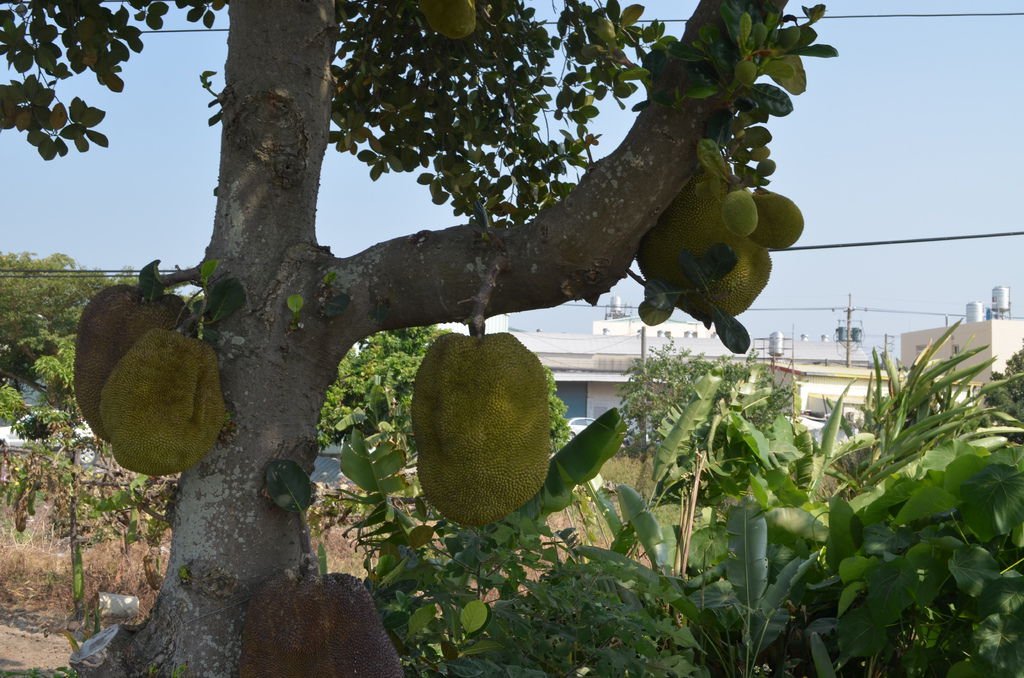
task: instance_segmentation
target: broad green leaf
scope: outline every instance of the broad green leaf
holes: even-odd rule
[[[769,61],[764,68],[764,72],[778,84],[791,94],[795,96],[805,92],[807,85],[807,77],[800,57],[796,55],[787,55]]]
[[[226,277],[215,283],[208,293],[204,314],[208,322],[217,322],[244,306],[245,302],[245,291],[240,281],[234,277]]]
[[[693,395],[683,412],[676,417],[668,434],[664,437],[655,454],[653,465],[653,478],[655,483],[660,483],[670,468],[676,463],[680,453],[690,453],[690,440],[696,428],[706,420],[714,404],[714,396],[722,380],[721,374],[710,372],[700,378],[694,386]]]
[[[712,315],[717,334],[725,347],[735,354],[745,354],[750,348],[751,340],[746,328],[735,318],[721,310],[717,306],[711,305]]]
[[[841,561],[838,569],[841,580],[845,583],[849,583],[853,581],[863,579],[870,570],[877,566],[878,562],[877,558],[867,558],[863,556],[855,555]]]
[[[160,259],[151,262],[141,269],[138,276],[139,288],[144,299],[151,301],[155,300],[164,294],[165,287],[159,279],[159,271],[158,267]]]
[[[894,524],[901,525],[923,518],[948,511],[957,505],[957,498],[940,487],[927,485],[922,487],[914,493],[910,497],[897,514],[894,520]]]
[[[911,547],[906,553],[905,557],[916,576],[917,582],[911,591],[914,601],[919,608],[927,607],[938,596],[949,577],[944,549],[925,543],[918,543]]]
[[[417,608],[410,616],[407,629],[406,638],[410,638],[428,626],[437,616],[437,609],[434,603]]]
[[[304,300],[301,294],[293,294],[288,297],[286,301],[288,309],[294,314],[298,314],[304,306]]]
[[[483,628],[487,623],[491,614],[489,606],[481,600],[472,600],[463,607],[460,613],[460,623],[463,629],[469,634],[475,633]]]
[[[661,309],[656,307],[649,302],[645,300],[638,306],[638,313],[643,323],[649,326],[655,326],[665,322],[671,317],[673,311],[670,309]]]
[[[539,493],[543,513],[552,513],[568,507],[573,501],[572,491],[574,487],[588,482],[598,475],[602,466],[620,447],[626,431],[626,426],[617,409],[613,408],[603,414],[572,439],[551,458],[546,481]]]
[[[1021,612],[1024,607],[1024,577],[1016,576],[1012,577],[1003,575],[994,577],[985,582],[977,601],[977,612],[979,617],[985,617],[992,614],[999,614],[1021,616]]]
[[[622,26],[627,27],[636,23],[642,15],[645,9],[643,5],[637,4],[633,4],[624,8],[620,16],[620,22]]]
[[[999,576],[999,565],[988,551],[978,546],[967,546],[957,549],[949,559],[949,573],[956,582],[956,586],[962,591],[970,596],[979,597],[986,582]]]
[[[1019,675],[1020,668],[1024,665],[1024,621],[1019,616],[995,614],[986,618],[975,628],[973,636],[979,657],[999,676],[1012,676]]]
[[[854,555],[861,541],[862,529],[859,518],[854,514],[849,504],[839,497],[833,497],[829,502],[829,533],[825,549],[826,560],[829,566],[834,571],[838,571],[841,561]]]
[[[912,593],[917,583],[916,574],[905,558],[897,558],[890,561],[881,563],[867,574],[866,579],[868,587],[866,602],[873,618],[881,624],[889,624],[899,619],[902,611],[914,602]]]
[[[823,58],[832,58],[838,56],[838,51],[832,46],[824,44],[819,44],[815,45],[810,45],[793,49],[789,53],[794,55],[798,55]]]
[[[825,645],[818,633],[811,633],[810,639],[810,643],[812,658],[818,678],[836,678],[835,670],[831,658]]]
[[[987,467],[964,482],[959,489],[963,502],[961,511],[968,526],[985,542],[994,536],[1007,534],[1018,525],[1024,522],[1024,474],[1012,467],[999,464],[994,464]]]
[[[353,430],[351,434],[343,443],[340,464],[341,471],[346,477],[362,489],[368,492],[377,492],[378,490],[375,473],[369,459],[363,436],[358,430]]]
[[[631,522],[634,517],[646,511],[646,503],[638,491],[628,485],[624,484],[619,484],[616,489],[619,501],[620,509],[620,513],[624,522]]]
[[[727,521],[730,555],[726,562],[726,576],[741,603],[748,608],[754,608],[766,590],[768,581],[767,544],[767,522],[759,507],[754,503],[748,500],[731,510]]]
[[[312,502],[312,484],[309,477],[297,463],[291,460],[274,460],[268,463],[266,470],[266,483],[267,493],[277,506],[286,510],[299,513],[309,507]]]
[[[504,646],[496,640],[484,638],[476,642],[471,645],[462,647],[461,652],[461,656],[470,656],[492,652],[502,649]]]
[[[846,612],[862,591],[866,590],[866,585],[864,581],[858,580],[846,585],[840,595],[837,605],[837,616],[841,617]]]
[[[778,117],[783,117],[790,114],[794,109],[792,101],[787,93],[778,87],[765,83],[759,83],[752,86],[751,97],[757,104],[771,115]]]
[[[960,492],[963,482],[974,476],[987,466],[989,462],[986,458],[973,454],[965,454],[950,461],[944,469],[943,484],[944,489],[957,497],[961,496]]]
[[[837,630],[838,641],[841,654],[841,659],[853,657],[869,657],[883,650],[887,643],[885,626],[874,621],[870,613],[866,607],[859,607],[848,612],[839,619]]]
[[[817,542],[825,542],[828,537],[828,528],[810,513],[802,508],[792,507],[779,507],[769,510],[765,515],[770,532],[780,531],[797,538]]]

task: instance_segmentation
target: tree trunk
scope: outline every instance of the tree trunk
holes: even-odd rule
[[[336,372],[336,365],[353,340],[334,334],[329,347],[293,324],[285,299],[295,293],[313,301],[318,283],[311,260],[322,253],[316,249],[314,223],[320,170],[326,146],[333,84],[329,71],[336,31],[333,3],[328,0],[246,0],[230,3],[230,29],[225,91],[221,95],[223,130],[215,230],[206,257],[220,261],[216,274],[238,277],[246,290],[247,306],[217,326],[221,381],[231,419],[214,450],[198,465],[182,474],[172,516],[173,536],[168,568],[153,615],[142,629],[117,639],[123,648],[98,667],[81,666],[82,676],[169,675],[183,665],[195,676],[235,676],[246,603],[255,585],[273,573],[296,564],[301,551],[298,516],[275,507],[262,493],[266,463],[275,458],[295,459],[311,469],[316,450],[315,431],[322,395]]]

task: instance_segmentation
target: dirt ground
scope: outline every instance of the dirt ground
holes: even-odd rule
[[[48,631],[58,626],[55,621],[24,613],[10,613],[0,608],[0,672],[17,672],[31,669],[52,670],[67,666],[71,650],[68,640],[58,633]]]

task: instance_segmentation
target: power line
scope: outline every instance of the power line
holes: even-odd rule
[[[869,241],[796,246],[783,249],[772,249],[773,253],[797,251],[849,248],[940,242],[1022,236],[1024,231],[1010,231],[979,234],[973,234],[876,241]],[[71,269],[65,270],[0,268],[0,277],[73,277],[77,276],[88,277],[128,277],[138,275],[140,271],[133,269]],[[178,269],[166,269],[158,271],[162,275],[175,273]],[[803,310],[826,310],[813,308]]]
[[[1018,17],[1024,16],[1024,12],[949,12],[947,13],[902,13],[868,14],[824,15],[823,20],[866,20],[889,19],[929,19],[952,18],[995,18]],[[188,29],[179,29],[141,30],[140,32],[146,34],[203,33],[217,33],[228,32],[228,28],[190,28]],[[690,19],[659,19],[641,20],[636,23],[649,24],[657,21],[667,24],[686,24]],[[538,22],[542,25],[557,25],[556,19]],[[121,0],[112,0],[113,3]]]
[[[974,234],[951,236],[945,236],[877,241],[870,241],[814,245],[798,246],[781,249],[772,249],[772,253],[794,251],[829,249],[907,244],[937,242],[1017,236],[1024,235],[1024,231],[1012,231],[981,234]]]

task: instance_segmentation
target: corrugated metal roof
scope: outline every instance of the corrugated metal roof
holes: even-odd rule
[[[640,357],[641,338],[637,335],[623,336],[564,333],[512,331],[513,335],[545,362],[544,357],[571,356],[609,356]],[[778,363],[834,363],[845,362],[846,356],[844,343],[809,341],[792,341],[791,346],[787,345],[786,354],[778,359]],[[708,358],[723,356],[741,359],[745,357],[733,354],[716,338],[698,338],[674,336],[670,338],[647,335],[648,353],[671,345],[677,350],[687,350],[694,355],[703,355]],[[850,360],[856,364],[869,365],[872,359],[859,347],[853,346]],[[755,340],[755,345],[767,341]]]

